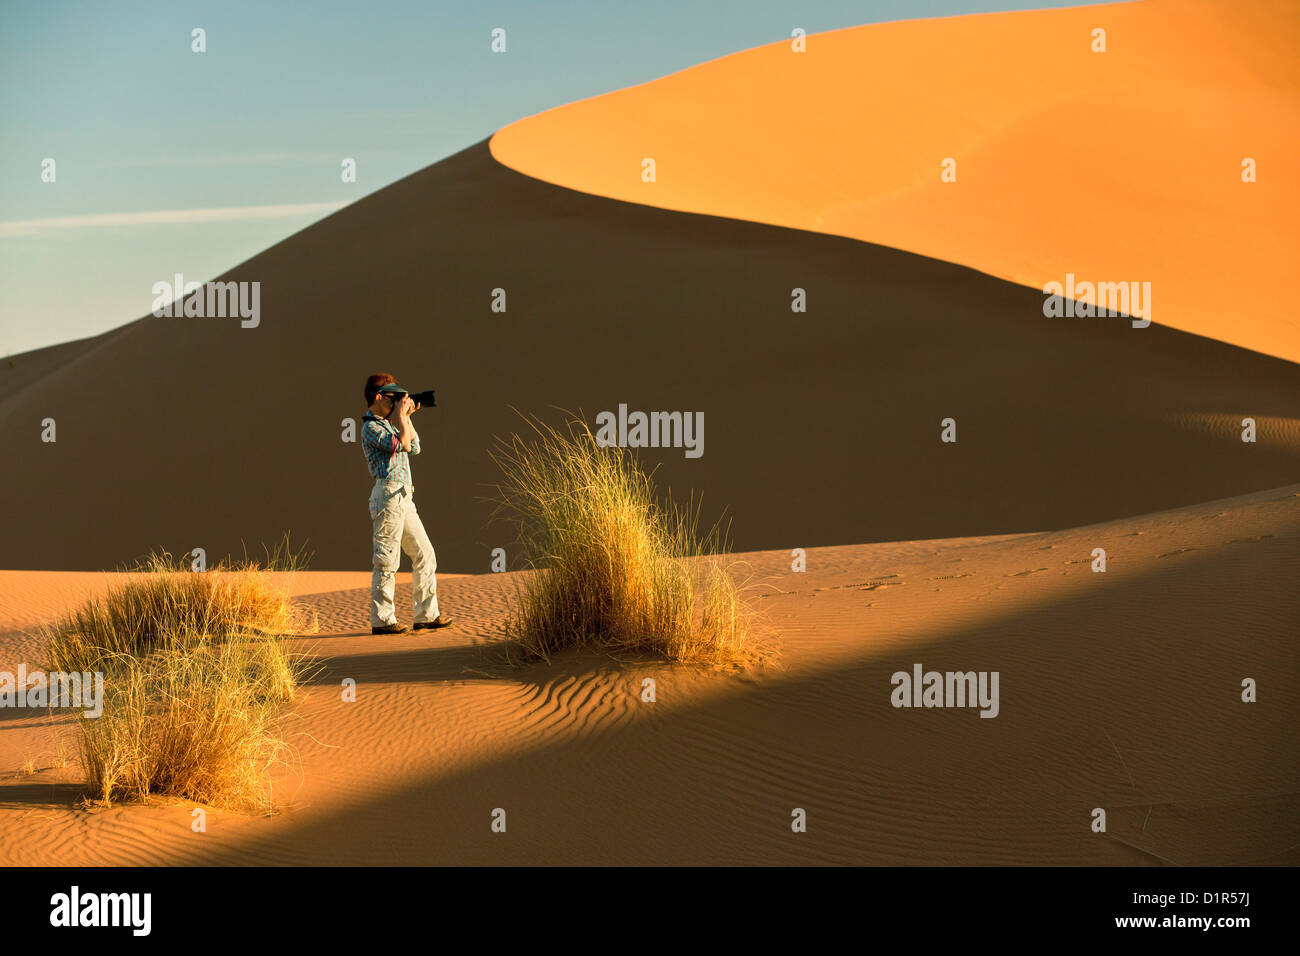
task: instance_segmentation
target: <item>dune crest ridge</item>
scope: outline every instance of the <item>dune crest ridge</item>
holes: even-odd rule
[[[1038,289],[1071,273],[1088,281],[1152,283],[1154,322],[1300,362],[1300,327],[1276,289],[1292,258],[1294,225],[1300,207],[1300,62],[1291,53],[1300,41],[1300,19],[1289,4],[1267,0],[1143,0],[1109,5],[874,24],[809,36],[806,53],[794,54],[788,39],[734,54],[646,83],[548,110],[505,127],[490,140],[492,155],[507,167],[546,182],[615,199],[850,237],[939,258]],[[1255,160],[1257,182],[1242,182],[1243,160]],[[656,182],[642,182],[642,161],[655,160]],[[1096,28],[1105,29],[1106,51],[1092,52]],[[955,182],[940,181],[944,162],[955,161]]]

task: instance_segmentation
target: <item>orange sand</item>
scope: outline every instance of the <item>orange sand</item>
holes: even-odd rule
[[[191,804],[175,802],[80,809],[75,727],[68,715],[0,710],[0,864],[627,864],[662,863],[1197,864],[1300,863],[1300,770],[1294,731],[1300,672],[1293,641],[1300,614],[1300,484],[1237,498],[1060,532],[808,549],[806,573],[792,573],[789,551],[746,555],[764,587],[757,601],[782,653],[776,664],[739,676],[569,652],[546,664],[512,667],[499,658],[512,575],[449,576],[439,594],[457,626],[429,636],[373,637],[367,633],[365,574],[299,572],[290,586],[319,617],[322,633],[302,638],[323,666],[295,704],[286,726],[301,761],[276,781],[283,812],[269,818],[209,809],[205,834],[192,832]],[[28,631],[109,582],[106,575],[2,571],[0,575],[0,670],[40,666],[41,648]],[[903,710],[890,707],[891,674],[916,662],[938,669],[999,670],[1000,714],[983,720],[972,710]],[[795,806],[808,811],[809,831],[796,837],[788,826]],[[1258,680],[1259,704],[1239,700],[1243,676]],[[500,806],[509,814],[506,834],[490,832],[491,812]],[[1090,831],[1092,808],[1108,809],[1107,833]],[[1089,568],[1096,546],[1110,555],[1105,575]],[[658,682],[655,704],[639,697],[646,676]],[[358,699],[343,703],[340,682],[355,679]],[[409,600],[409,577],[402,574],[398,598]]]
[[[1146,0],[1134,3],[870,25],[810,36],[805,54],[794,54],[788,40],[730,55],[648,83],[549,110],[506,127],[490,140],[494,158],[518,171],[561,186],[627,201],[847,236],[944,259],[1040,289],[1048,280],[1150,281],[1153,321],[1295,361],[1300,360],[1300,327],[1283,283],[1294,267],[1296,218],[1300,210],[1300,19],[1289,0]],[[1240,179],[1245,156],[1259,164],[1256,184]],[[940,182],[941,162],[956,159],[957,182]],[[1107,52],[1090,51],[1095,27],[1106,29]],[[644,157],[657,163],[657,182],[641,182]]]

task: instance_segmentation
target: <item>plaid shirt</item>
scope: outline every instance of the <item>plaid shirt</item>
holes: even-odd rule
[[[368,412],[362,420],[362,446],[370,473],[376,479],[399,481],[409,489],[413,488],[409,457],[420,452],[419,436],[413,430],[409,455],[403,450],[395,427],[387,421]]]

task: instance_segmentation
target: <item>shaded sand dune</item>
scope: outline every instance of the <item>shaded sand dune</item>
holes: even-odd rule
[[[490,140],[494,157],[512,168],[558,185],[629,201],[848,236],[957,262],[1037,288],[1073,273],[1082,281],[1151,281],[1154,321],[1296,361],[1300,359],[1300,323],[1279,284],[1293,269],[1300,188],[1300,17],[1292,0],[1145,0],[1131,3],[869,25],[810,36],[802,55],[786,40],[714,60],[651,82],[552,109],[504,128]],[[1257,182],[1242,183],[1243,158],[1256,161]],[[656,182],[642,182],[642,160],[656,161]],[[955,183],[940,180],[944,159],[955,160]],[[1093,53],[1093,30],[1105,29],[1106,52]]]
[[[206,834],[193,834],[188,804],[76,810],[76,768],[55,765],[66,718],[6,716],[0,723],[0,860],[5,864],[229,863],[233,864],[652,863],[1300,864],[1300,757],[1294,732],[1300,674],[1294,643],[1300,616],[1300,484],[1253,495],[1061,532],[812,549],[806,574],[790,574],[787,553],[763,552],[746,556],[767,586],[758,600],[783,655],[779,663],[741,677],[566,653],[550,664],[513,668],[498,659],[510,574],[449,578],[442,590],[462,626],[433,637],[364,637],[364,574],[298,574],[292,587],[320,616],[323,633],[303,640],[320,656],[323,671],[303,693],[290,725],[302,759],[296,773],[281,775],[276,792],[291,808],[270,818],[211,811]],[[890,675],[918,663],[937,670],[998,670],[1001,714],[982,720],[974,710],[903,710],[890,707]],[[63,601],[96,585],[93,577],[0,572],[0,667],[13,668],[20,645],[14,625],[55,614]],[[1259,704],[1240,702],[1241,678],[1258,681]],[[658,685],[657,703],[640,702],[641,681],[649,675]],[[1108,810],[1108,833],[1090,832],[1092,808]],[[1105,575],[1088,569],[1096,546],[1110,556]],[[808,813],[808,833],[790,832],[791,810]],[[343,677],[357,680],[357,702],[339,700]],[[506,809],[507,833],[490,833],[490,813]]]
[[[358,446],[341,441],[343,419],[360,417],[365,374],[387,368],[415,387],[438,386],[440,408],[416,415],[426,449],[415,465],[416,497],[445,571],[486,571],[492,547],[510,545],[501,529],[486,529],[491,437],[520,429],[512,407],[556,417],[552,406],[595,413],[618,408],[705,412],[704,456],[688,461],[682,449],[647,449],[642,458],[675,493],[703,492],[707,518],[729,507],[740,551],[1058,529],[1283,485],[1300,478],[1300,369],[1297,365],[1156,325],[1134,330],[1123,319],[1045,319],[1039,292],[940,261],[843,238],[617,202],[549,185],[502,167],[482,142],[346,208],[230,271],[223,279],[261,282],[261,325],[243,330],[235,318],[145,318],[52,358],[39,353],[40,375],[23,372],[32,355],[0,366],[0,446],[10,467],[0,470],[0,567],[108,570],[160,546],[179,554],[203,546],[210,560],[291,533],[310,540],[319,569],[362,569],[369,565],[368,478]],[[1244,415],[1261,422],[1258,444],[1236,438]],[[958,443],[940,442],[941,419],[957,419]],[[790,293],[807,289],[809,312],[791,314]],[[57,421],[57,442],[41,443],[42,419]],[[507,290],[507,313],[489,309],[496,288]]]

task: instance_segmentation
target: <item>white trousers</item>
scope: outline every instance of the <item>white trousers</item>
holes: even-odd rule
[[[371,593],[371,627],[395,623],[394,595],[396,574],[403,550],[411,559],[413,575],[413,610],[415,623],[435,620],[439,615],[436,591],[436,556],[413,501],[412,492],[399,481],[376,480],[369,502],[369,511],[373,526],[373,567]]]

